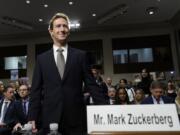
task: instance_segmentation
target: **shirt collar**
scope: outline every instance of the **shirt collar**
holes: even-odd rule
[[[29,102],[29,97],[25,98],[27,99],[22,99],[23,102]]]
[[[57,51],[60,47],[59,47],[54,44],[53,47],[54,52],[58,52]],[[61,47],[65,52],[67,51],[68,45],[66,43],[66,45]]]
[[[155,97],[153,96],[152,95],[153,101],[153,102],[157,103],[157,101]],[[159,100],[160,103],[164,101],[163,100],[161,96]]]
[[[6,103],[4,102],[10,103],[11,101],[6,99],[5,98],[3,102]]]

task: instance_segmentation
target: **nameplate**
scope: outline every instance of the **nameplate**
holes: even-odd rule
[[[93,106],[87,106],[87,119],[88,133],[90,133],[94,131],[108,131],[112,132],[117,131],[180,131],[180,125],[175,104],[166,104],[162,105],[113,105]]]

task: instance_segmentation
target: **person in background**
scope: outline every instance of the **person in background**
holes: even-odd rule
[[[17,107],[15,103],[14,96],[14,91],[12,87],[11,86],[7,86],[3,91],[3,95],[5,96],[3,98],[0,102],[0,135],[11,135],[11,132],[14,126],[17,122]]]
[[[133,103],[129,101],[128,93],[127,92],[125,88],[123,86],[121,89],[121,87],[117,90],[116,95],[116,99],[115,103],[117,104],[124,105],[131,104]]]
[[[153,81],[150,86],[151,94],[151,96],[145,98],[142,102],[142,104],[165,104],[174,103],[174,101],[170,98],[166,96],[164,96],[164,90],[166,87],[166,86],[163,82],[159,81]]]
[[[108,88],[107,88],[106,84],[103,80],[103,78],[102,78],[98,69],[94,67],[92,67],[91,70],[93,76],[96,82],[103,90],[106,95],[107,95]]]
[[[92,66],[91,68],[91,72],[94,79],[97,84],[102,90],[102,92],[101,90],[102,94],[106,95],[108,98],[108,94],[107,96],[108,92],[108,86],[107,88],[105,81],[104,83],[102,76],[101,78],[100,72],[97,68],[96,66]],[[85,91],[84,95],[86,104],[89,105],[93,105],[94,103],[93,99],[90,93],[86,91],[90,91],[86,89],[88,88],[86,87],[84,87]]]
[[[3,97],[3,95],[4,85],[2,81],[0,81],[0,101]]]
[[[107,77],[106,80],[106,84],[107,88],[115,87],[112,85],[112,79],[109,77]]]
[[[108,91],[109,103],[111,105],[115,104],[116,90],[114,87],[110,87],[109,89],[108,87]]]
[[[134,81],[133,86],[136,87],[137,87],[138,83],[142,82],[141,81],[141,76],[138,74],[134,76],[134,80],[133,83]]]
[[[128,83],[126,79],[120,79],[119,83],[120,84],[116,85],[116,89],[122,88],[126,88],[125,89],[127,92],[129,99],[130,102],[133,102],[134,101],[135,91],[134,93],[134,88],[130,86],[132,85],[128,85]]]
[[[16,103],[18,107],[18,111],[17,115],[18,113],[17,119],[18,117],[18,124],[17,122],[15,126],[14,127],[15,132],[18,128],[22,128],[22,125],[26,124],[28,121],[28,115],[29,109],[28,111],[29,107],[29,97],[30,99],[29,94],[30,92],[28,86],[24,84],[22,85],[20,85],[19,90],[19,94],[21,98],[21,99],[16,101]]]
[[[177,111],[179,119],[180,121],[180,87],[177,92],[177,97],[175,98],[175,102],[177,109]]]
[[[17,101],[18,99],[19,101],[20,97],[18,93],[18,88],[16,84],[16,82],[12,81],[10,81],[9,84],[13,89],[14,91],[14,96]]]
[[[142,89],[138,88],[136,88],[135,91],[135,97],[134,104],[141,104],[141,103],[144,99],[145,98],[144,91]]]
[[[176,92],[176,88],[174,82],[170,80],[169,80],[167,84],[167,88],[166,95],[171,98],[175,101],[176,96],[177,96]]]
[[[150,88],[150,86],[153,80],[152,80],[149,72],[145,67],[143,70],[142,68],[141,75],[141,82],[138,83],[137,87],[143,89],[144,92],[146,97],[150,95],[151,95]]]

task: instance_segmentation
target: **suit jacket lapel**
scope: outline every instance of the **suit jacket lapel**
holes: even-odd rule
[[[2,106],[4,99],[1,99],[0,104],[0,116],[1,114]]]
[[[8,106],[7,111],[5,113],[4,120],[6,116],[12,107],[13,103],[13,101],[11,101]]]
[[[150,103],[153,104],[154,104],[153,97],[151,95],[150,100],[151,98]]]

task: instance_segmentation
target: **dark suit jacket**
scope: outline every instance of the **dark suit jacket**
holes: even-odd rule
[[[141,105],[142,104],[154,104],[152,96],[150,96],[146,98],[142,101]],[[172,99],[166,96],[162,96],[162,99],[165,104],[174,103]]]
[[[4,117],[4,122],[7,126],[7,127],[11,128],[15,125],[17,121],[17,116],[16,118],[17,114],[17,107],[15,103],[15,101],[11,101],[11,102],[8,107],[7,111]],[[0,102],[0,113],[1,111],[2,107],[4,99],[3,98]]]
[[[63,78],[61,79],[55,62],[53,53],[53,49],[50,50],[38,56],[34,72],[30,97],[29,120],[36,120],[40,116],[39,113],[40,111],[42,115],[42,121],[43,127],[49,127],[49,124],[55,122],[59,123],[61,127],[65,125],[67,130],[82,130],[84,125],[86,125],[85,120],[85,106],[83,98],[82,86],[84,81],[93,98],[94,102],[97,104],[106,104],[105,96],[102,91],[88,71],[86,60],[86,56],[85,52],[74,48],[68,47],[68,54]],[[42,93],[43,95],[43,104],[42,101]],[[41,102],[43,107],[41,109]]]
[[[19,122],[23,125],[27,123],[28,121],[28,114],[25,114],[23,110],[22,100],[18,100],[16,101],[17,109],[17,116],[18,122]]]

